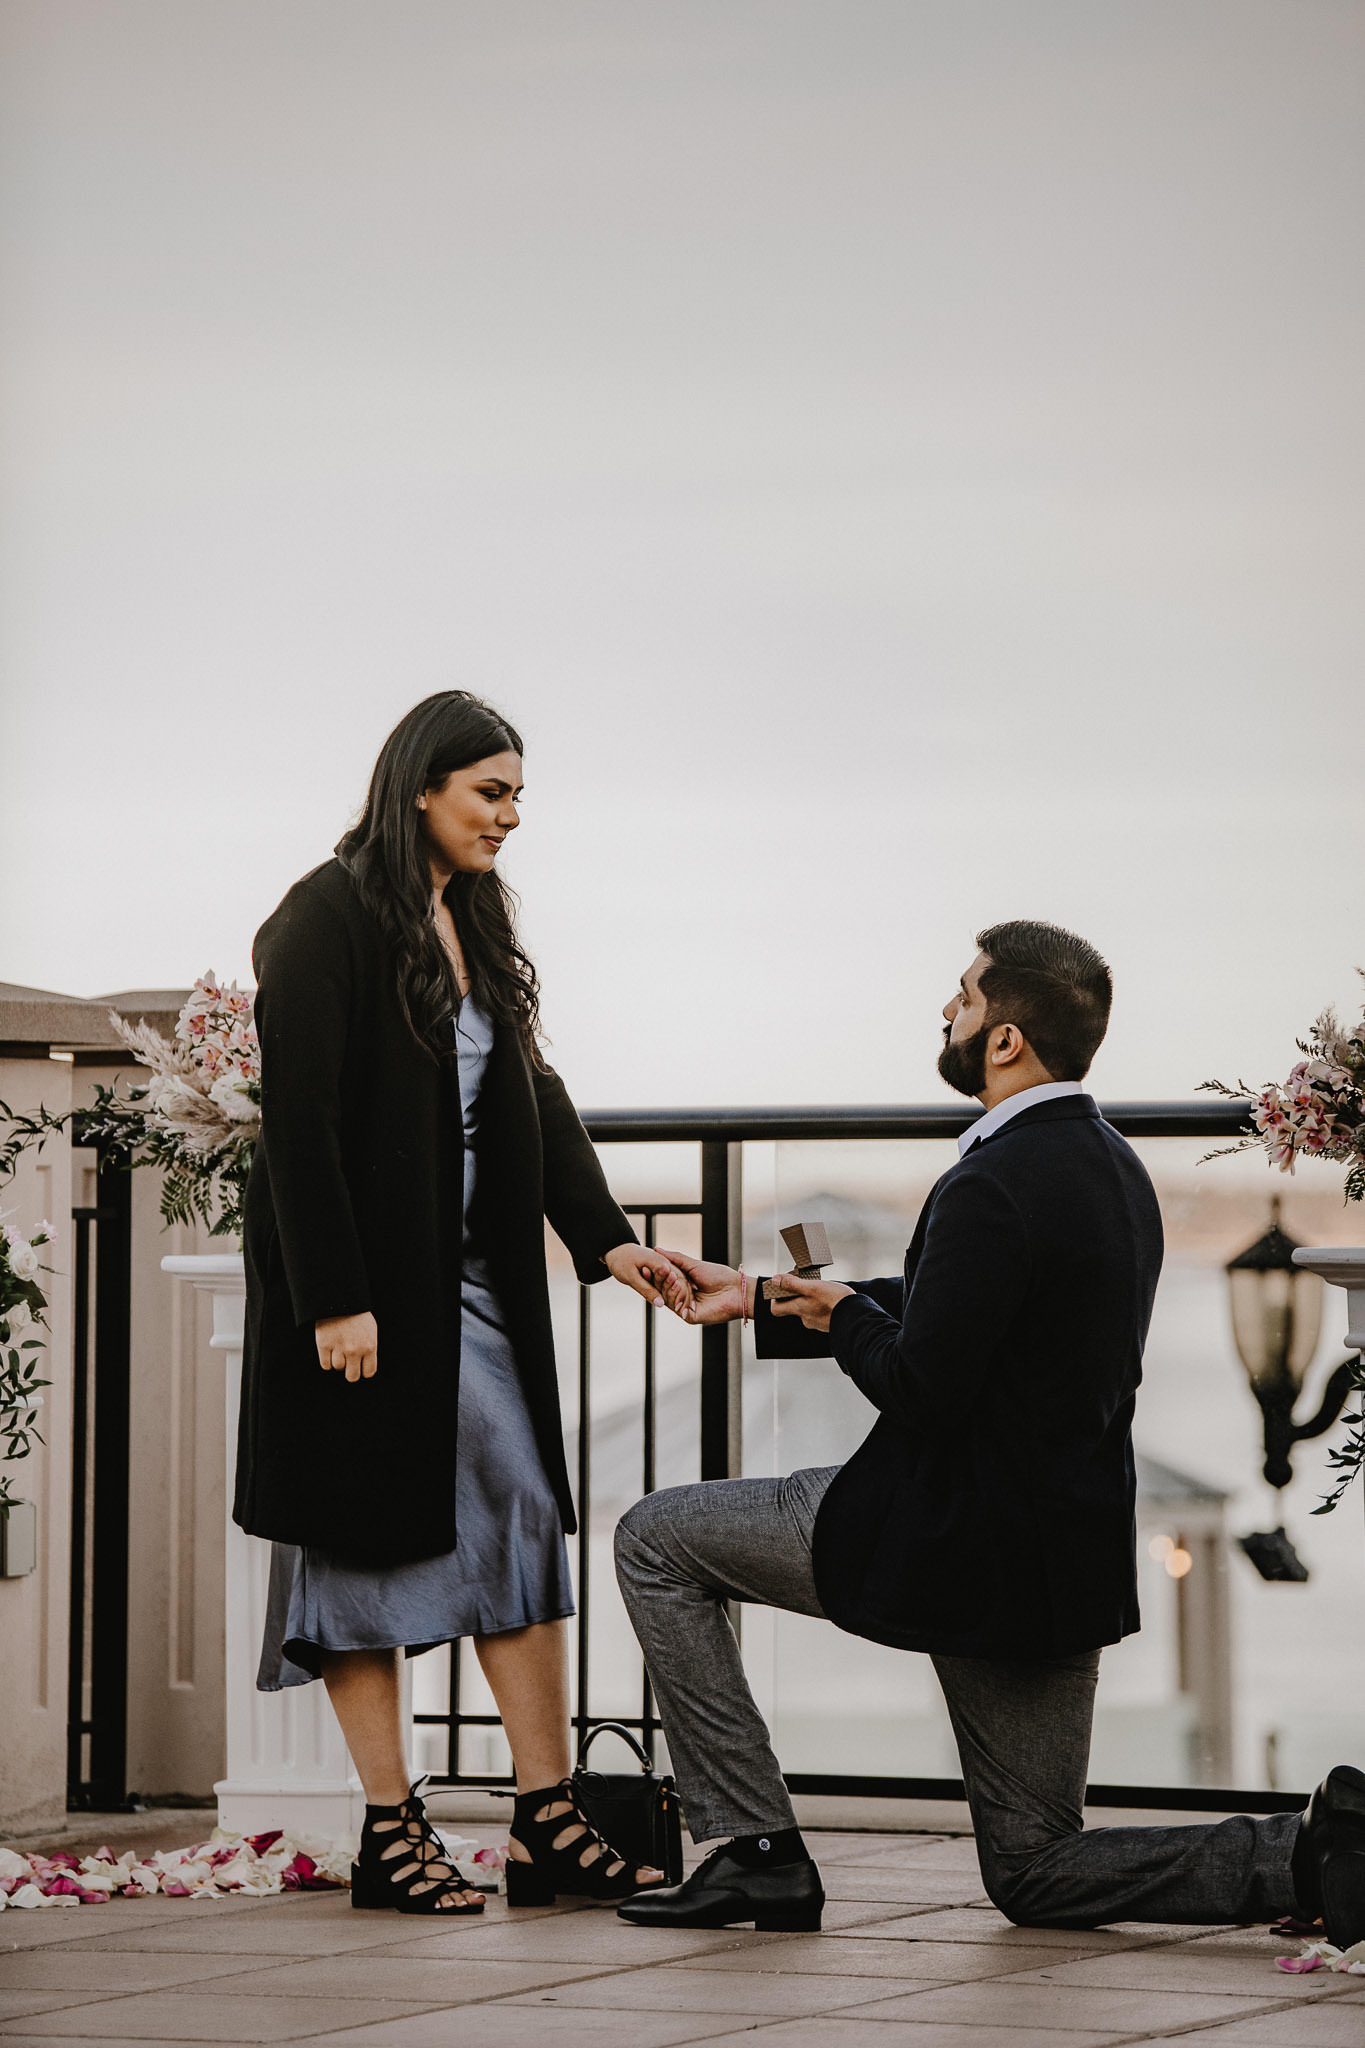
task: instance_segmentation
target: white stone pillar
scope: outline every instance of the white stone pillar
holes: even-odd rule
[[[232,1520],[245,1301],[243,1262],[240,1252],[163,1257],[163,1269],[213,1297],[212,1349],[221,1356],[225,1377],[227,1468],[225,1552],[226,1777],[215,1786],[220,1827],[247,1835],[278,1827],[294,1835],[328,1839],[360,1833],[365,1800],[321,1681],[275,1693],[257,1692],[255,1685],[265,1614],[270,1554],[269,1543],[245,1534]]]
[[[1365,1247],[1352,1247],[1308,1247],[1297,1249],[1292,1254],[1294,1264],[1318,1274],[1325,1280],[1345,1289],[1348,1327],[1345,1343],[1365,1360]],[[1359,1489],[1365,1494],[1365,1480],[1361,1480]]]
[[[1348,1347],[1365,1354],[1365,1247],[1333,1247],[1301,1247],[1292,1253],[1294,1265],[1316,1273],[1329,1282],[1346,1290],[1348,1330],[1345,1341]]]

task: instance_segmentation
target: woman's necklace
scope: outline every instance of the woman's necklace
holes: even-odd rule
[[[449,910],[443,905],[434,913],[439,937],[453,968],[458,990],[462,1000],[468,995],[471,985],[457,931]]]

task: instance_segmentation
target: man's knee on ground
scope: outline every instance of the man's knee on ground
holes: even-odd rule
[[[997,1910],[1015,1925],[1023,1927],[1080,1927],[1094,1924],[1074,1918],[1074,1899],[1069,1916],[1058,1886],[1051,1879],[1045,1850],[1035,1861],[1013,1868],[990,1865],[982,1858],[982,1876],[987,1895]]]
[[[983,1880],[988,1897],[995,1908],[1015,1925],[1035,1924],[1030,1919],[1031,1890],[1028,1871],[1006,1871],[994,1870],[988,1873],[983,1870]]]

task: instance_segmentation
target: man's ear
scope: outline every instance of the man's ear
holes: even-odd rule
[[[1001,1066],[1013,1063],[1019,1059],[1027,1048],[1027,1042],[1016,1026],[1006,1025],[1000,1028],[997,1045],[992,1055],[993,1062]]]

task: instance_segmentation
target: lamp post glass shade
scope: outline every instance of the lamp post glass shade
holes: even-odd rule
[[[1323,1281],[1292,1262],[1297,1243],[1279,1226],[1279,1198],[1273,1199],[1270,1227],[1265,1235],[1227,1265],[1234,1343],[1258,1401],[1288,1398],[1291,1407],[1316,1350],[1321,1328]]]
[[[1340,1369],[1330,1378],[1317,1414],[1298,1422],[1293,1411],[1316,1350],[1321,1327],[1323,1285],[1293,1259],[1298,1246],[1279,1225],[1280,1203],[1274,1199],[1268,1232],[1227,1264],[1234,1341],[1262,1415],[1264,1450],[1263,1477],[1274,1490],[1284,1489],[1292,1479],[1292,1452],[1298,1443],[1324,1434],[1339,1414],[1350,1385],[1350,1368]],[[1282,1526],[1239,1539],[1242,1548],[1263,1578],[1304,1582],[1309,1575]]]

